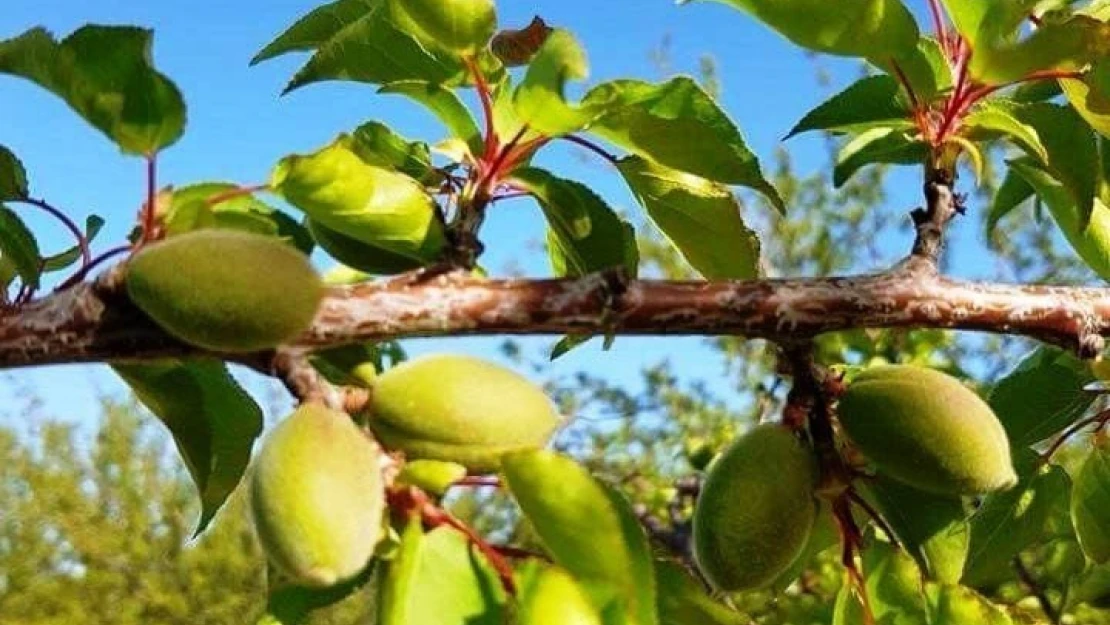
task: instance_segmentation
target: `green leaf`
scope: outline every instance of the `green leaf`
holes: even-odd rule
[[[26,198],[29,193],[26,173],[22,163],[11,151],[0,144],[0,201],[9,200],[17,200]]]
[[[1088,266],[1104,279],[1110,280],[1110,208],[1099,199],[1094,199],[1086,227],[1082,224],[1083,218],[1073,196],[1064,185],[1043,169],[1018,159],[1010,163],[1012,169],[1034,187],[1068,241]]]
[[[926,600],[922,590],[921,576],[916,564],[911,557],[888,543],[874,541],[863,555],[863,569],[866,573],[865,585],[875,622],[885,625],[923,625],[928,622]],[[859,625],[865,622],[863,609],[848,583],[842,586],[833,609],[832,625]]]
[[[997,225],[1004,217],[1035,194],[1034,188],[1019,174],[1012,170],[1009,170],[994,196],[986,222],[986,233],[989,240],[992,236]]]
[[[751,279],[760,276],[760,246],[758,237],[742,220],[740,204],[728,188],[696,176],[657,165],[637,156],[622,158],[617,166],[631,189],[652,220],[697,271],[709,279]]]
[[[858,171],[866,165],[879,163],[910,164],[924,163],[928,150],[924,143],[913,138],[905,132],[895,127],[878,127],[863,132],[846,141],[837,154],[833,178],[835,187],[841,187]]]
[[[1010,39],[989,39],[990,35],[981,38],[977,45],[973,42],[975,53],[970,60],[970,73],[977,81],[994,84],[1005,84],[1013,82],[1038,71],[1078,71],[1092,61],[1108,53],[1106,41],[1110,40],[1110,24],[1085,15],[1074,15],[1063,21],[1047,21],[1035,30],[1032,35],[1018,41]],[[998,21],[989,18],[985,23],[993,25]]]
[[[417,81],[402,81],[385,84],[378,93],[404,95],[422,104],[440,119],[453,137],[464,140],[473,154],[481,154],[483,147],[481,133],[471,113],[453,91],[432,83]]]
[[[556,177],[545,170],[534,168],[525,168],[513,172],[513,181],[535,196],[543,209],[550,228],[548,241],[557,275],[580,276],[606,269],[621,267],[634,277],[639,261],[634,232],[631,226],[623,220],[588,187],[580,183]]]
[[[930,625],[1013,625],[1013,621],[1007,613],[973,590],[962,586],[947,584],[936,589],[935,608]]]
[[[303,241],[308,235],[301,226],[271,206],[260,200],[252,193],[239,193],[238,185],[222,182],[206,182],[175,189],[167,208],[160,214],[167,236],[177,236],[194,230],[212,228],[237,230],[270,236],[279,236],[291,240],[299,249],[304,249]]]
[[[346,80],[383,85],[396,82],[413,80],[439,84],[459,82],[464,75],[464,67],[458,59],[426,49],[411,35],[399,29],[390,19],[382,3],[374,3],[363,16],[345,26],[317,48],[313,56],[297,73],[286,87],[283,94],[312,83],[328,80]]]
[[[589,131],[639,156],[664,166],[693,174],[720,183],[740,185],[751,188],[762,194],[781,212],[785,210],[781,197],[763,175],[757,158],[748,148],[739,130],[715,101],[691,78],[679,77],[657,85],[635,80],[621,80],[601,84],[589,92],[583,101],[604,103],[608,111],[590,126]]]
[[[343,134],[336,141],[313,154],[287,156],[280,161],[272,173],[270,188],[315,221],[340,234],[376,248],[419,261],[436,256],[445,244],[445,232],[435,202],[420,183],[404,174],[368,164],[356,153],[352,139]]]
[[[512,621],[517,625],[604,625],[598,610],[590,601],[584,587],[562,568],[551,566],[534,566],[519,577],[523,578],[518,593],[519,608],[517,621]]]
[[[415,37],[424,45],[433,49],[441,49],[460,56],[471,56],[486,48],[497,27],[496,9],[493,0],[388,0],[391,17],[396,24]]]
[[[195,534],[202,533],[224,502],[239,483],[249,462],[252,446],[262,428],[262,410],[231,376],[223,362],[212,360],[168,360],[160,363],[138,364],[114,363],[113,368],[131,388],[137,397],[169,430],[199,492],[202,510]]]
[[[952,72],[945,55],[938,41],[930,37],[921,37],[916,47],[899,55],[892,56],[885,53],[868,60],[895,79],[904,79],[912,90],[914,98],[919,103],[925,105],[930,103],[939,95],[953,88]],[[902,94],[903,100],[910,102],[908,94]]]
[[[151,66],[152,31],[131,27],[88,25],[80,28],[59,43],[46,30],[39,28],[28,31],[18,37],[0,42],[0,71],[27,79],[60,97],[89,123],[109,137],[127,154],[150,155],[176,142],[185,130],[185,105],[175,85]]]
[[[435,184],[438,174],[433,168],[430,150],[426,143],[408,141],[383,124],[372,120],[360,126],[352,133],[351,150],[367,164],[392,169],[427,184]]]
[[[1027,356],[1014,370],[996,384],[989,397],[989,404],[1006,429],[1012,449],[1020,449],[1044,441],[1071,424],[1081,417],[1096,399],[1096,395],[1083,390],[1094,378],[1088,364],[1061,350],[1049,347],[1040,347]]]
[[[1039,456],[1030,450],[1015,452],[1015,463],[1019,476],[1019,484],[1012,489],[988,495],[970,520],[971,530],[971,545],[963,581],[975,586],[996,584],[1014,577],[1011,565],[1013,557],[1042,537],[1045,525],[1052,511],[1066,505],[1070,484],[1067,474],[1059,467],[1051,465],[1041,466]]]
[[[917,43],[919,32],[912,14],[899,0],[839,0],[833,3],[822,0],[717,0],[749,13],[794,43],[805,48],[834,55],[863,57],[896,54],[913,48]],[[679,0],[680,5],[694,0]]]
[[[877,124],[885,126],[912,128],[911,114],[901,94],[901,86],[893,76],[879,75],[861,79],[808,113],[790,132],[786,139],[807,131],[820,130],[836,132],[854,132],[870,128]]]
[[[1020,120],[1015,112],[1024,106],[1019,103],[998,98],[980,102],[964,119],[962,125],[966,136],[973,141],[979,141],[1005,137],[1032,156],[1044,162],[1049,162],[1049,155],[1036,128]]]
[[[1110,57],[1095,63],[1089,72],[1082,80],[1072,79],[1059,80],[1058,85],[1076,111],[1097,131],[1105,137],[1110,137]]]
[[[24,284],[31,288],[38,288],[41,273],[42,261],[37,241],[33,233],[16,213],[0,203],[0,257],[10,262],[13,268]]]
[[[334,586],[322,588],[313,588],[291,585],[283,585],[272,588],[269,593],[265,614],[259,621],[259,625],[301,625],[306,622],[312,612],[336,604],[356,593],[371,580],[375,572],[375,568],[372,564],[352,579]]]
[[[581,130],[602,112],[604,103],[587,99],[580,105],[573,105],[567,102],[564,92],[567,81],[586,79],[588,75],[588,63],[585,53],[571,34],[564,30],[556,29],[549,36],[530,64],[523,80],[516,89],[513,98],[515,114],[518,119],[532,128],[548,135],[561,135]]]
[[[79,245],[74,245],[63,252],[45,257],[42,266],[43,273],[50,273],[60,271],[68,268],[81,259],[81,249]],[[96,215],[90,215],[86,220],[84,236],[87,243],[91,244],[100,232],[105,223],[104,219]]]
[[[396,253],[368,244],[339,232],[309,218],[305,220],[305,224],[314,240],[327,254],[347,267],[372,275],[393,275],[416,269],[436,259],[438,251],[429,250],[429,257],[423,260]]]
[[[879,475],[875,480],[866,482],[866,491],[875,501],[878,509],[902,546],[916,561],[929,578],[946,583],[957,583],[962,575],[968,553],[970,533],[962,500],[958,497],[927,493]]]
[[[383,625],[504,625],[506,596],[496,574],[492,568],[464,536],[454,529],[444,526],[425,534],[418,517],[411,520],[402,530],[400,546],[396,556],[384,567],[384,577],[379,596],[378,623]]]
[[[650,545],[630,505],[619,493],[597,480],[584,468],[569,458],[549,451],[534,450],[506,454],[502,461],[502,470],[509,490],[556,563],[587,584],[595,605],[603,611],[615,599],[627,614],[629,625],[653,625],[658,622],[656,611],[656,584]]]
[[[657,600],[660,625],[747,625],[752,622],[750,618],[716,601],[707,593],[702,584],[681,565],[676,562],[668,560],[654,560],[657,585]]]
[[[1071,515],[1077,537],[1084,553],[1093,561],[1100,564],[1110,561],[1110,479],[1110,448],[1107,444],[1107,438],[1096,438],[1096,444],[1084,462],[1075,478],[1071,498]]]
[[[251,65],[292,52],[316,49],[327,42],[344,28],[376,10],[384,4],[384,0],[338,0],[315,9],[298,21],[259,52],[251,61]]]
[[[1013,91],[1009,93],[1009,97],[1014,101],[1024,103],[1041,102],[1054,99],[1063,93],[1059,82],[1050,80],[1035,80],[1019,84]]]

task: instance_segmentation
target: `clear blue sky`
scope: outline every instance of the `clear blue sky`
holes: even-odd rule
[[[318,3],[313,0],[147,0],[5,0],[0,16],[0,39],[40,24],[62,35],[87,22],[143,25],[155,29],[155,63],[183,90],[190,112],[185,137],[161,156],[160,183],[181,185],[208,180],[227,180],[247,184],[265,181],[271,166],[285,153],[310,150],[372,118],[386,121],[411,137],[437,141],[442,133],[431,117],[399,98],[377,96],[371,86],[346,83],[314,85],[280,99],[277,94],[304,58],[284,58],[251,68],[247,62],[259,48]],[[630,76],[658,79],[648,54],[667,36],[672,42],[674,72],[696,73],[698,57],[708,53],[720,63],[724,105],[743,130],[753,150],[768,163],[781,136],[824,95],[815,84],[814,61],[764,27],[725,5],[704,2],[679,8],[668,0],[503,0],[499,5],[502,26],[524,25],[534,13],[575,33],[588,51],[592,66],[591,81]],[[0,76],[0,142],[20,155],[29,172],[33,192],[80,218],[96,212],[109,220],[99,248],[122,240],[141,201],[144,179],[141,161],[122,157],[110,142],[85,125],[58,100],[28,83]],[[550,374],[600,367],[616,379],[633,382],[641,365],[669,357],[694,376],[719,377],[719,365],[695,339],[621,339],[603,361],[594,349],[579,350],[552,366]],[[497,209],[484,236],[492,250],[483,261],[496,272],[513,265],[535,275],[548,271],[540,251],[524,242],[539,240],[543,230],[535,206],[518,200]],[[17,381],[34,386],[47,398],[46,410],[80,420],[96,413],[89,407],[97,392],[120,390],[105,368],[80,366],[18,371]],[[547,165],[592,185],[617,207],[630,208],[631,199],[617,177],[595,161],[584,162],[571,150],[549,156]],[[788,145],[802,172],[823,164],[820,139],[799,138]],[[453,349],[487,354],[496,340],[436,340],[410,344],[414,351]],[[832,71],[836,87],[844,86],[859,69],[854,62],[822,58],[821,64]],[[69,245],[53,223],[34,220],[49,249]],[[917,198],[914,188],[891,197],[909,207]],[[915,0],[910,4],[918,11],[925,3]]]

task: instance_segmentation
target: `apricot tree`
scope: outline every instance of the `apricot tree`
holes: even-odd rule
[[[576,102],[564,95],[568,82],[586,79],[587,58],[572,34],[542,20],[499,30],[493,0],[339,0],[310,12],[260,51],[254,63],[295,52],[312,53],[285,90],[333,79],[367,83],[429,109],[448,131],[437,144],[411,141],[377,120],[348,131],[313,153],[280,157],[265,185],[202,183],[158,189],[156,158],[184,133],[183,95],[150,62],[151,33],[141,28],[89,25],[61,39],[40,28],[0,42],[0,72],[32,81],[59,97],[124,151],[147,162],[147,194],[129,241],[94,255],[92,245],[103,220],[91,216],[84,227],[36,195],[16,154],[0,148],[0,367],[108,362],[173,435],[203,502],[198,534],[246,475],[254,524],[272,566],[270,608],[260,622],[291,623],[371,582],[377,590],[379,621],[385,624],[543,623],[664,624],[749,622],[729,601],[731,592],[791,586],[812,555],[838,544],[845,581],[834,608],[834,623],[1010,623],[1008,608],[980,593],[1012,575],[1033,589],[1048,620],[1060,621],[1071,582],[1110,558],[1110,458],[1097,361],[1110,334],[1110,290],[1103,287],[968,282],[942,276],[938,263],[948,223],[966,210],[957,174],[981,175],[987,146],[1007,149],[1005,177],[990,205],[991,223],[1031,198],[1043,204],[1076,253],[1101,277],[1110,277],[1110,3],[1057,0],[929,0],[932,34],[926,36],[901,0],[724,0],[808,50],[863,59],[873,71],[805,116],[788,134],[821,131],[843,138],[832,176],[837,187],[874,163],[920,166],[925,205],[910,212],[917,236],[904,261],[880,274],[819,279],[763,279],[758,236],[746,224],[734,187],[747,187],[781,212],[790,210],[721,106],[691,78],[595,84]],[[557,356],[592,338],[639,334],[732,335],[769,340],[780,347],[783,374],[794,382],[779,416],[741,436],[706,465],[690,545],[655,545],[629,501],[570,457],[544,449],[561,422],[544,393],[514,372],[468,357],[441,355],[398,363],[390,342],[408,337],[476,334],[558,334]],[[982,397],[957,378],[916,365],[827,366],[815,359],[815,342],[829,332],[875,328],[973,330],[1030,337],[1048,343]],[[534,165],[533,157],[556,140],[576,143],[614,167],[655,225],[703,280],[640,280],[634,228],[588,187]],[[491,278],[480,269],[485,214],[515,196],[535,199],[547,220],[546,245],[553,278]],[[540,548],[500,543],[462,522],[440,504],[449,487],[493,484],[511,495]],[[251,466],[262,411],[228,373],[229,362],[281,379],[302,406],[269,434]],[[1018,554],[1046,536],[1050,512],[1062,507],[1070,519],[1052,538],[1077,544],[1082,554],[1063,565],[1064,592],[1048,593],[1030,579]],[[61,220],[77,241],[71,249],[47,256],[12,206],[38,208]],[[1093,430],[1088,458],[1072,479],[1052,458],[1065,441]],[[305,257],[317,247],[348,269],[321,279]],[[69,272],[49,294],[39,293],[49,274]],[[481,110],[469,110],[461,92],[473,92]]]

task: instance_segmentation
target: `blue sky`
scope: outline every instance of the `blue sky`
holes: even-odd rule
[[[430,116],[397,96],[376,96],[372,87],[350,83],[314,85],[282,98],[277,95],[304,58],[284,58],[251,68],[247,62],[259,48],[318,3],[314,0],[191,0],[187,3],[163,0],[5,0],[0,17],[0,39],[40,24],[62,35],[87,22],[143,25],[155,29],[155,62],[184,92],[189,109],[189,124],[184,138],[160,157],[160,183],[181,185],[210,180],[227,180],[247,184],[264,182],[272,165],[286,153],[313,150],[340,133],[372,119],[388,122],[409,137],[437,141],[442,131]],[[669,36],[675,73],[696,73],[698,57],[708,54],[720,63],[724,105],[743,130],[753,150],[767,163],[784,133],[825,95],[816,85],[814,60],[736,10],[710,2],[678,7],[668,0],[506,0],[499,3],[502,26],[522,26],[536,13],[552,24],[570,29],[585,46],[592,64],[591,81],[623,77],[659,78],[648,53]],[[142,198],[144,180],[142,161],[121,156],[112,144],[82,122],[59,101],[31,84],[0,76],[0,142],[18,153],[28,170],[33,192],[81,219],[92,212],[107,217],[109,225],[98,243],[101,250],[123,239]],[[602,358],[596,349],[581,349],[553,365],[548,373],[557,375],[583,368],[602,368],[615,379],[634,383],[639,366],[669,357],[693,376],[719,378],[720,365],[695,339],[622,339]],[[483,260],[496,273],[513,266],[535,275],[548,271],[542,253],[533,243],[543,234],[538,211],[530,202],[515,201],[497,208],[484,235],[491,252]],[[104,367],[72,366],[15,372],[15,379],[42,392],[49,412],[84,421],[95,413],[93,398],[100,392],[121,390]],[[632,200],[617,177],[596,160],[582,160],[575,148],[548,154],[545,164],[565,176],[586,181],[617,207],[631,209]],[[410,343],[413,352],[447,349],[489,354],[497,340],[453,339]],[[801,172],[823,164],[821,139],[794,138],[788,146]],[[832,71],[835,88],[845,85],[859,70],[854,62],[823,58],[820,65]],[[31,218],[48,249],[69,245],[54,223]],[[917,200],[912,192],[891,195],[908,208]]]

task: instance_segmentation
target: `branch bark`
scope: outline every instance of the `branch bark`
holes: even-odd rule
[[[943,328],[1025,335],[1093,356],[1100,351],[1110,331],[1110,288],[1019,285],[958,281],[939,276],[932,262],[913,256],[890,273],[858,277],[714,282],[641,280],[628,281],[624,290],[614,296],[611,275],[597,274],[578,279],[487,280],[451,273],[429,278],[398,278],[330,289],[314,323],[289,349],[310,350],[355,342],[396,338],[459,335],[606,333],[629,335],[736,335],[790,342],[832,331],[863,328]],[[122,292],[118,272],[111,272],[93,284],[81,284],[16,309],[0,312],[0,368],[83,362],[128,361],[199,355],[205,353],[171,338],[135,308]],[[264,354],[216,354],[272,374],[273,367]]]

